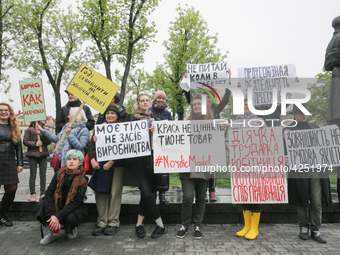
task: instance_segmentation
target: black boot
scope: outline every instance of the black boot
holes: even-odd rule
[[[159,194],[159,198],[160,204],[168,204],[168,201],[166,200],[165,193],[164,192],[160,192]]]

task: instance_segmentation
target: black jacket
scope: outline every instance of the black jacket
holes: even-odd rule
[[[53,215],[57,217],[60,222],[63,222],[67,215],[73,212],[81,222],[85,221],[87,214],[87,208],[84,202],[85,195],[86,191],[86,188],[84,189],[79,188],[72,202],[64,207],[56,214],[54,195],[56,189],[57,183],[57,178],[59,173],[57,172],[53,177],[49,186],[46,191],[44,201],[44,208],[45,216],[49,217]],[[62,188],[62,204],[65,205],[67,198],[73,179],[69,180],[66,174]],[[88,179],[84,174],[83,176],[88,182]]]
[[[17,157],[17,166],[23,166],[23,157],[22,146],[21,141],[15,144],[12,140],[12,133],[9,126],[4,124],[0,124],[0,155],[3,156],[12,156],[12,155]]]
[[[75,107],[80,107],[82,102],[78,99],[75,101],[69,101],[66,105],[62,107],[58,116],[56,120],[56,133],[59,133],[64,125],[68,122],[69,122],[68,117],[70,108]],[[95,121],[93,116],[89,107],[85,105],[83,108],[84,111],[87,119],[86,126],[89,131],[93,129],[95,124]]]

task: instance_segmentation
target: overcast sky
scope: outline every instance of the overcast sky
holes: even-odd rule
[[[334,31],[331,25],[333,18],[340,15],[340,0],[334,0],[287,0],[283,1],[263,0],[210,0],[163,0],[148,20],[155,21],[158,32],[156,37],[157,43],[151,44],[149,50],[145,56],[145,63],[139,67],[149,72],[153,71],[157,63],[163,63],[164,46],[161,44],[170,37],[168,32],[170,21],[174,21],[177,14],[176,9],[179,3],[183,8],[187,4],[200,11],[201,15],[207,22],[211,35],[218,33],[218,47],[223,52],[229,51],[227,60],[232,71],[232,76],[237,78],[237,68],[284,64],[295,64],[297,73],[300,78],[311,78],[322,71],[324,61],[325,51]],[[25,74],[13,69],[10,74],[13,87],[11,94],[16,101],[12,104],[16,112],[22,109],[18,93],[19,81]],[[49,87],[46,76],[43,76],[44,91],[46,104],[47,115],[55,115],[54,101],[52,91]],[[67,102],[66,94],[62,93],[62,106]],[[121,67],[113,62],[112,71]],[[97,71],[105,75],[104,69],[102,65]],[[1,101],[7,101],[8,97],[1,94]],[[71,1],[61,0],[67,5]]]

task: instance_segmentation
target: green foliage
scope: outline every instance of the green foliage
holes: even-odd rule
[[[325,71],[316,75],[317,82],[313,84],[309,84],[308,87],[311,93],[311,98],[307,104],[306,104],[309,110],[312,114],[309,118],[309,121],[313,121],[320,126],[324,126],[328,125],[327,119],[329,100],[330,86],[331,76],[331,72]]]
[[[93,56],[95,61],[101,61],[105,64],[106,75],[108,79],[112,80],[111,69],[111,63],[116,56],[117,61],[124,66],[124,71],[122,76],[120,76],[121,96],[121,103],[123,103],[125,97],[130,68],[134,68],[136,64],[144,62],[143,55],[149,47],[149,43],[153,41],[157,31],[154,23],[148,24],[148,17],[155,9],[158,4],[158,0],[101,0],[97,1],[89,0],[85,0],[80,3],[78,7],[82,16],[82,20],[83,24],[86,29],[84,33],[94,44],[88,47],[89,53]]]
[[[166,100],[173,112],[175,112],[180,120],[184,118],[185,108],[187,105],[186,99],[183,97],[182,90],[179,85],[186,71],[186,65],[189,63],[194,64],[223,61],[226,57],[226,55],[221,54],[220,50],[216,48],[217,40],[218,42],[217,34],[213,36],[209,35],[209,31],[207,23],[200,14],[194,7],[188,7],[187,4],[184,8],[178,7],[177,10],[178,15],[175,21],[170,23],[169,34],[169,39],[162,44],[166,47],[165,62],[163,65],[158,65],[152,76],[153,76],[152,80],[153,84],[157,84],[158,89],[164,90],[170,100]]]
[[[45,72],[52,87],[56,98],[56,110],[58,115],[60,108],[60,87],[62,83],[68,84],[70,77],[79,67],[82,62],[87,62],[84,54],[80,53],[83,40],[82,34],[80,33],[81,29],[77,14],[73,13],[69,7],[66,11],[59,8],[60,0],[18,0],[18,3],[13,7],[15,15],[12,18],[12,28],[11,32],[15,36],[15,45],[13,48],[13,66],[22,71],[28,72],[31,78],[36,78],[41,77],[42,73]]]

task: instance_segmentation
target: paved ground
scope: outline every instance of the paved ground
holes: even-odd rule
[[[328,244],[320,244],[312,240],[303,241],[298,239],[298,228],[296,224],[260,224],[260,235],[254,240],[248,240],[234,235],[242,226],[235,224],[211,225],[213,224],[203,225],[202,231],[204,235],[203,239],[199,240],[194,240],[192,235],[193,230],[189,228],[189,234],[183,239],[177,239],[175,235],[180,225],[166,225],[166,234],[155,240],[149,237],[154,227],[153,225],[147,225],[146,230],[148,234],[144,239],[138,239],[134,233],[134,226],[130,225],[125,225],[121,226],[119,232],[112,236],[101,236],[95,237],[91,235],[92,228],[96,227],[94,223],[86,223],[79,226],[79,234],[77,238],[73,240],[69,240],[61,230],[59,239],[49,245],[43,246],[39,244],[40,236],[40,225],[36,222],[32,222],[16,221],[11,228],[0,227],[0,237],[1,243],[0,250],[0,254],[75,254],[83,255],[128,254],[132,253],[139,254],[229,254],[333,254],[339,254],[340,246],[340,224],[324,224],[322,228],[323,233],[328,239]]]

